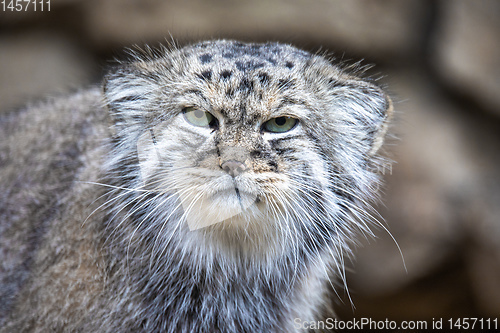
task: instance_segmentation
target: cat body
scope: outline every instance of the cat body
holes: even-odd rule
[[[312,321],[331,315],[329,295],[333,286],[328,274],[343,280],[343,261],[358,230],[367,232],[368,202],[375,198],[379,178],[375,171],[383,160],[377,156],[392,111],[390,99],[376,85],[343,72],[323,58],[279,43],[248,44],[232,41],[208,41],[179,49],[148,51],[113,70],[106,77],[102,89],[95,88],[3,116],[0,123],[0,219],[0,316],[1,332],[92,332],[301,332],[293,320]]]

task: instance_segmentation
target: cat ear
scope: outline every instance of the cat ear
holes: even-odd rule
[[[151,80],[145,75],[132,65],[118,67],[112,70],[105,76],[103,84],[103,91],[105,103],[110,113],[116,132],[124,129],[133,127],[135,125],[139,126],[144,124],[147,112],[150,108],[149,103],[150,97],[153,87]]]
[[[332,93],[334,107],[337,111],[337,124],[339,124],[339,132],[344,133],[349,141],[353,141],[354,145],[360,149],[361,153],[371,157],[375,155],[383,144],[385,136],[387,132],[389,122],[392,117],[393,111],[392,101],[388,95],[380,88],[370,83],[364,81],[350,80],[349,81],[340,83],[337,81],[331,91]]]

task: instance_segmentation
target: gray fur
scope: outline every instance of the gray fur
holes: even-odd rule
[[[328,273],[344,281],[343,263],[358,230],[369,234],[369,202],[375,199],[379,178],[376,171],[385,161],[377,156],[392,111],[390,99],[376,86],[340,70],[323,58],[280,43],[247,44],[231,41],[210,41],[179,49],[135,53],[131,61],[120,65],[106,77],[103,92],[94,89],[44,103],[1,118],[0,145],[0,237],[1,243],[0,332],[294,332],[294,318],[311,321],[330,315],[328,295],[333,287]],[[201,194],[220,209],[230,209],[236,188],[240,202],[243,196],[255,199],[255,204],[238,215],[205,228],[189,231],[178,193]],[[182,116],[182,109],[190,106],[211,113],[217,120],[217,126],[204,128],[192,127]],[[297,126],[285,133],[270,133],[262,130],[264,122],[282,115],[298,119]],[[236,157],[244,172],[230,177],[220,166]],[[146,159],[139,161],[138,145],[145,137]],[[202,209],[200,201],[193,199],[189,209]]]

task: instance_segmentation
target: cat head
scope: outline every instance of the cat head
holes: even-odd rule
[[[378,178],[373,168],[380,160],[375,156],[382,143],[392,111],[390,99],[378,86],[344,72],[324,58],[286,45],[276,43],[248,44],[232,41],[210,41],[179,49],[163,50],[135,57],[133,61],[117,68],[106,77],[104,88],[105,101],[112,115],[115,138],[114,159],[110,162],[112,174],[119,179],[126,179],[122,186],[163,198],[170,206],[169,213],[161,215],[163,219],[177,219],[176,224],[186,222],[190,230],[232,230],[240,235],[261,235],[272,230],[283,237],[309,237],[312,244],[318,244],[351,232],[355,227],[352,217],[365,215],[359,209],[374,196]],[[150,201],[142,206],[153,223],[159,223],[154,218],[161,210]]]

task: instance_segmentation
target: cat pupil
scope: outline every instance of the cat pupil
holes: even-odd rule
[[[286,122],[286,118],[284,117],[278,117],[280,118],[276,118],[275,121],[278,126],[283,126]]]

